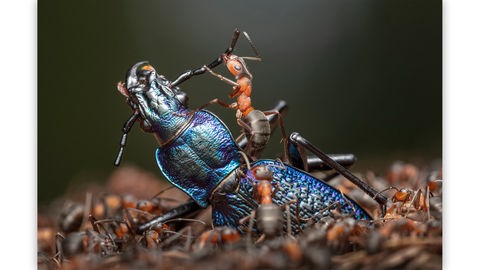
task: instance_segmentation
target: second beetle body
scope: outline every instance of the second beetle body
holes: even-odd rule
[[[324,182],[303,171],[291,166],[273,160],[263,159],[252,163],[251,167],[260,166],[267,166],[273,173],[273,179],[272,184],[277,187],[276,191],[272,199],[273,203],[281,207],[294,201],[289,213],[284,211],[284,220],[287,220],[286,215],[291,215],[291,224],[292,230],[295,234],[307,226],[307,221],[316,222],[321,218],[331,213],[330,208],[333,204],[338,204],[339,211],[343,214],[351,215],[356,219],[370,220],[371,218],[360,206],[336,189]],[[212,196],[212,216],[215,226],[234,226],[245,232],[246,228],[238,221],[251,214],[252,210],[256,209],[259,205],[254,197],[254,185],[255,179],[250,170],[245,170],[245,175],[233,177],[222,182]],[[285,231],[287,225],[284,224]]]

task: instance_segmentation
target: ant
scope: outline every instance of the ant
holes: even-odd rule
[[[232,54],[233,50],[229,52],[221,54],[221,58],[225,64],[230,73],[235,76],[235,81],[229,79],[211,70],[207,65],[203,67],[214,76],[234,87],[227,97],[232,98],[237,98],[236,102],[229,104],[217,98],[212,100],[195,111],[203,109],[212,104],[216,103],[226,108],[236,109],[236,114],[237,122],[243,129],[243,134],[237,138],[237,142],[241,141],[242,136],[246,136],[248,142],[243,151],[254,159],[258,158],[259,154],[268,142],[271,134],[271,128],[267,116],[272,115],[278,117],[280,126],[282,131],[282,140],[284,147],[284,156],[286,161],[287,145],[287,139],[283,124],[282,116],[278,110],[263,111],[257,110],[253,107],[251,103],[252,83],[253,77],[246,64],[245,60],[261,61],[262,60],[255,46],[247,33],[243,32],[251,47],[255,53],[257,57],[242,57]],[[240,33],[237,31],[232,39],[231,47],[234,48],[237,42]]]
[[[84,222],[85,208],[83,204],[74,202],[69,202],[64,205],[59,217],[58,224],[60,228],[63,232],[68,233],[76,231],[81,227]]]
[[[412,210],[420,210],[427,214],[427,220],[430,220],[430,199],[436,196],[441,193],[441,186],[443,182],[441,179],[437,179],[441,176],[439,172],[433,172],[428,175],[425,183],[424,184],[424,188],[421,187],[417,189],[404,188],[400,189],[393,186],[387,188],[379,192],[373,197],[374,199],[379,195],[384,192],[394,189],[396,191],[390,199],[393,204],[386,212],[385,218],[392,218],[396,219],[402,216],[406,216],[412,213]],[[417,183],[411,183],[415,186],[419,186],[418,181],[418,169],[412,165],[404,165],[400,163],[396,163],[388,176],[389,182],[398,181],[398,179],[404,181],[417,180]]]
[[[386,191],[394,189],[396,191],[390,200],[394,203],[386,212],[385,218],[395,218],[397,214],[408,214],[412,207],[417,210],[421,210],[425,211],[429,215],[429,195],[428,185],[426,188],[426,193],[424,194],[420,188],[416,191],[407,188],[399,189],[395,187],[390,187],[383,190],[377,193],[374,198],[378,195]]]
[[[211,230],[206,231],[201,234],[198,238],[195,244],[194,249],[199,250],[203,249],[208,246],[222,244],[233,245],[237,243],[241,240],[241,236],[239,232],[235,228],[227,227],[216,227]]]
[[[278,183],[273,183],[274,179],[274,173],[269,167],[273,165],[257,165],[252,168],[246,156],[242,151],[241,153],[246,161],[246,165],[252,176],[251,180],[253,184],[253,196],[259,205],[256,209],[252,211],[251,215],[246,217],[239,222],[243,223],[249,218],[248,232],[249,230],[249,238],[255,220],[258,231],[263,234],[262,235],[257,242],[263,241],[263,238],[271,238],[279,234],[283,228],[283,215],[282,210],[286,210],[287,226],[287,234],[291,236],[292,235],[291,228],[290,205],[298,202],[295,200],[290,201],[281,206],[273,203],[273,198],[278,190]],[[299,218],[297,215],[297,223]]]
[[[257,226],[260,232],[264,233],[268,237],[276,236],[282,229],[283,219],[280,207],[273,203],[272,198],[276,192],[273,188],[272,182],[274,177],[273,172],[266,166],[260,165],[250,169],[255,179],[254,189],[256,193],[257,200],[260,204],[256,211],[256,216]]]

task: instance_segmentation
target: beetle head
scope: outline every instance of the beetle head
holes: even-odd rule
[[[119,92],[130,99],[131,95],[144,89],[156,78],[156,72],[154,68],[146,61],[142,61],[135,64],[128,70],[126,74],[125,83],[119,83],[118,88]]]

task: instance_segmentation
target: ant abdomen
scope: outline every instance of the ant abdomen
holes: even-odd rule
[[[257,208],[256,217],[257,222],[257,226],[260,232],[264,233],[267,237],[271,237],[279,234],[282,230],[283,223],[283,219],[282,212],[279,206],[273,203],[267,204],[262,204]]]
[[[271,133],[269,121],[263,112],[258,110],[253,110],[243,119],[248,127],[251,129],[250,131],[245,128],[244,129],[245,134],[248,140],[247,151],[251,151],[253,154],[264,148],[267,143],[268,143]]]

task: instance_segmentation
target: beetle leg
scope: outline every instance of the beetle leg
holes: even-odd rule
[[[135,110],[131,116],[125,123],[122,130],[123,134],[120,143],[120,148],[114,163],[115,166],[119,166],[120,163],[122,158],[125,147],[126,147],[127,139],[128,134],[131,129],[133,125],[139,117],[140,116],[140,112],[139,110]]]
[[[188,70],[178,76],[175,80],[170,83],[170,87],[174,88],[175,87],[194,76],[204,74],[207,70],[204,65],[201,67],[196,69],[190,70]],[[230,47],[226,49],[225,54],[231,54],[233,51],[235,47],[239,37],[240,32],[239,32],[237,28],[234,32],[231,43]],[[222,57],[219,57],[213,61],[208,65],[206,66],[210,69],[212,69],[216,67],[222,63],[223,61]]]
[[[292,165],[296,167],[304,170],[308,172],[315,171],[326,171],[332,169],[326,162],[317,156],[313,155],[306,155],[303,147],[299,147],[296,143],[294,143],[289,139],[287,143],[288,155],[288,160]],[[329,157],[338,163],[347,168],[348,168],[354,164],[356,160],[355,154],[328,154]],[[337,173],[333,173],[326,177],[330,180],[338,175]]]
[[[198,204],[193,201],[190,201],[175,208],[174,208],[167,212],[159,216],[155,217],[149,221],[145,223],[140,225],[136,230],[138,234],[142,234],[142,233],[150,228],[155,226],[160,223],[165,223],[166,221],[193,214],[200,210],[202,208]]]
[[[384,195],[380,194],[374,189],[366,183],[354,175],[344,167],[326,154],[318,148],[312,144],[298,133],[295,132],[290,135],[289,140],[292,145],[300,146],[310,151],[326,163],[329,167],[333,169],[349,180],[365,192],[376,201],[381,205],[382,214],[384,214],[386,205],[387,199]]]

